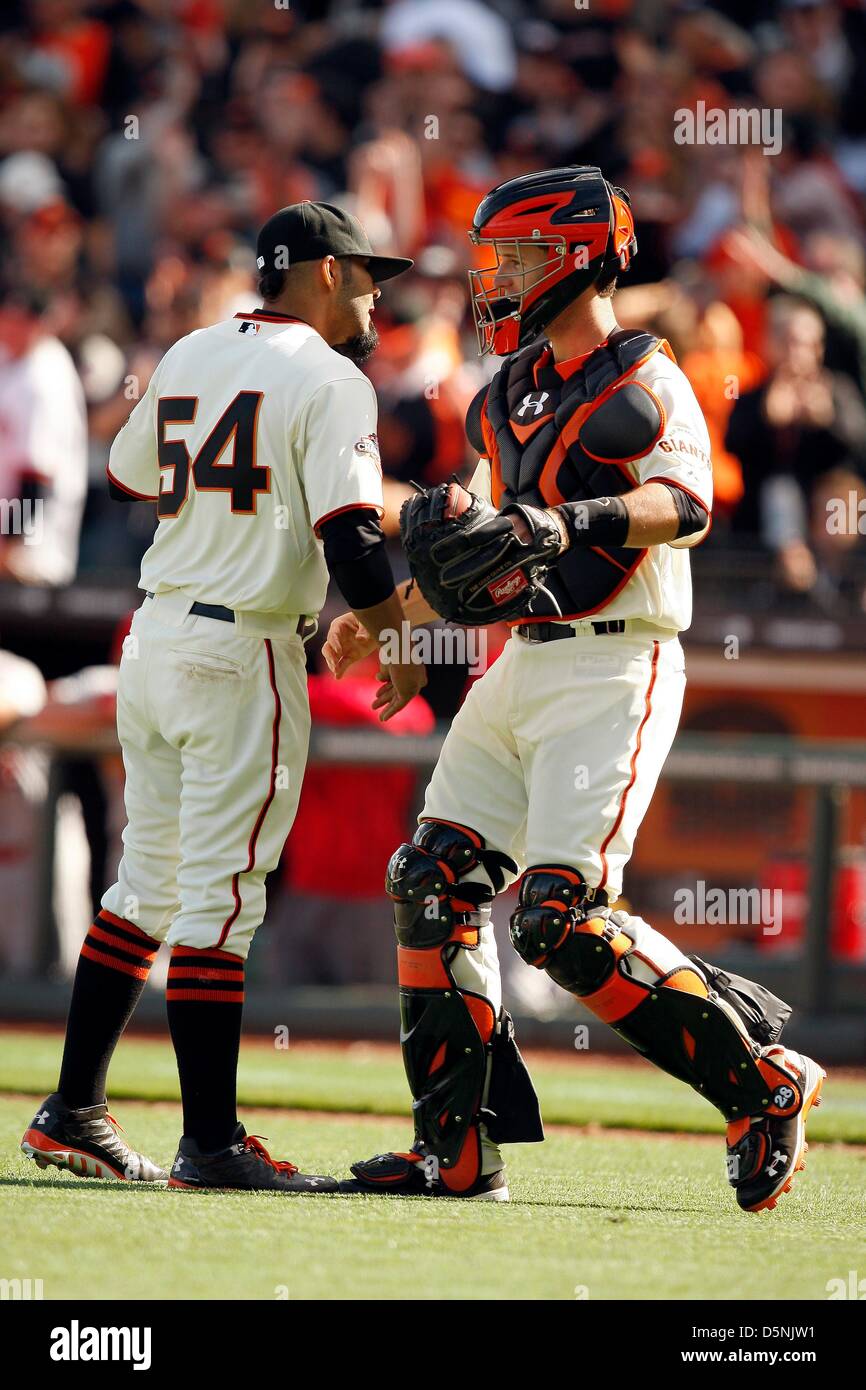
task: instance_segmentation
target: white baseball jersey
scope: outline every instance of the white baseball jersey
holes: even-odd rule
[[[336,513],[364,505],[383,513],[382,481],[376,434],[378,404],[371,384],[351,361],[334,351],[311,326],[296,320],[258,310],[189,334],[172,347],[160,362],[146,392],[112,445],[108,470],[111,480],[128,492],[157,501],[160,520],[153,543],[143,558],[140,586],[157,594],[178,588],[193,599],[253,613],[317,615],[324,603],[328,577],[317,526]]]
[[[70,354],[58,339],[45,335],[22,356],[0,362],[0,499],[18,498],[23,480],[34,481],[47,492],[37,511],[31,511],[15,560],[16,575],[26,584],[64,585],[74,578],[78,562],[79,532],[87,491],[87,416],[83,388]]]
[[[681,369],[660,350],[628,377],[651,389],[663,414],[663,427],[658,441],[647,454],[625,465],[637,485],[654,480],[673,482],[697,499],[710,513],[712,505],[712,470],[709,438],[704,418],[691,386]],[[709,522],[703,531],[679,540],[651,547],[633,576],[597,616],[604,619],[643,618],[675,632],[685,630],[691,623],[692,593],[689,556],[684,551],[700,542],[709,531]],[[491,473],[489,461],[482,457],[469,485],[469,490],[490,500],[491,492]]]

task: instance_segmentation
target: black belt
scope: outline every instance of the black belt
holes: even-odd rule
[[[232,610],[222,607],[221,603],[200,603],[196,601],[190,608],[189,613],[198,613],[200,617],[218,617],[222,623],[234,623],[235,615]]]
[[[235,622],[235,612],[225,606],[209,604],[198,601],[193,601],[188,613],[196,615],[233,623]],[[307,620],[305,615],[300,615],[296,630],[299,634],[304,632]],[[146,597],[153,598],[153,593],[146,591]]]
[[[519,624],[514,630],[524,641],[541,643],[571,638],[580,634],[569,624],[550,622]],[[625,620],[609,620],[591,623],[595,635],[622,634],[625,630]]]
[[[188,613],[234,623],[235,619],[234,611],[224,606],[207,604],[199,601],[193,601]],[[152,599],[156,596],[150,591],[146,591],[146,597]]]
[[[189,612],[192,614],[235,623],[235,613],[227,607],[195,601],[191,606]]]

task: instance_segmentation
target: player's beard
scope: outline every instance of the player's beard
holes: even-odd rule
[[[372,322],[365,332],[357,334],[341,342],[332,345],[334,351],[347,357],[357,365],[360,365],[370,357],[379,345],[379,335]]]

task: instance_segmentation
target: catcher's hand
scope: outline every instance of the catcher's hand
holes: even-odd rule
[[[401,536],[411,571],[425,599],[440,616],[468,627],[526,615],[565,544],[562,531],[543,509],[515,505],[500,512],[483,499],[451,481],[420,492],[403,504],[400,519]],[[520,537],[510,516],[519,520]]]

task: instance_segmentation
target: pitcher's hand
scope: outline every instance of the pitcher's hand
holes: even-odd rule
[[[348,612],[340,615],[331,622],[326,641],[322,649],[323,655],[333,675],[339,679],[356,663],[377,651],[377,643],[352,612]]]

